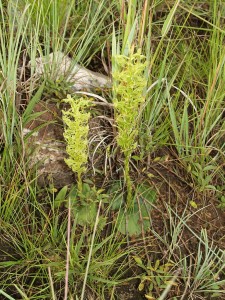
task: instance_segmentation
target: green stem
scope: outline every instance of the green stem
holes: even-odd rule
[[[133,205],[132,200],[132,184],[129,172],[129,159],[130,155],[125,155],[124,168],[125,166],[125,179],[127,190],[127,207],[128,209],[132,208]]]
[[[82,193],[82,186],[81,173],[79,172],[77,173],[78,177],[77,184],[79,194],[81,195]]]

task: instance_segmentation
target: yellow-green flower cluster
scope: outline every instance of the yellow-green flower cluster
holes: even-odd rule
[[[113,101],[115,109],[115,119],[118,130],[117,142],[125,156],[124,163],[124,173],[127,190],[127,208],[133,208],[132,197],[132,185],[129,173],[129,160],[132,153],[137,147],[136,139],[138,135],[138,130],[140,107],[145,101],[144,90],[147,84],[147,81],[144,76],[144,71],[146,67],[146,62],[143,62],[144,56],[139,52],[132,54],[128,57],[120,55],[114,57],[118,71],[113,72],[114,85],[113,83],[113,91],[114,97]]]
[[[66,126],[64,133],[64,137],[67,143],[66,150],[69,156],[65,161],[68,166],[76,173],[78,174],[78,182],[80,179],[81,174],[86,171],[86,165],[88,158],[88,135],[89,129],[88,122],[90,118],[90,112],[85,111],[92,104],[88,100],[84,98],[74,99],[69,96],[65,99],[63,101],[70,104],[70,109],[66,111],[63,109],[63,120]]]
[[[147,81],[144,76],[144,71],[146,67],[146,62],[143,62],[146,56],[141,55],[140,51],[136,52],[138,53],[132,54],[128,57],[121,55],[115,56],[115,62],[118,67],[118,71],[114,72],[113,76],[114,82],[114,86],[113,86],[115,98],[114,97],[115,117],[118,129],[118,133],[117,140],[118,144],[121,148],[124,153],[129,156],[137,147],[136,138],[138,134],[138,121],[140,106],[145,100],[143,93],[143,91],[147,84]]]

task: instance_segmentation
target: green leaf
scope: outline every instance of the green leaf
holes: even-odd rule
[[[125,211],[124,209],[120,209],[118,216],[116,225],[119,231],[123,234],[127,234],[130,236],[136,236],[141,234],[142,230],[142,225],[145,231],[149,230],[150,226],[150,224],[149,220],[143,220],[143,224],[140,223],[140,217],[139,212],[135,206],[134,210],[130,211]]]
[[[0,290],[0,294],[7,298],[7,299],[11,300],[15,300],[16,299],[12,297],[6,293],[1,289]]]
[[[167,17],[163,25],[162,32],[161,30],[162,35],[162,38],[167,34],[171,26],[173,17],[174,17],[176,10],[180,2],[180,0],[177,0]]]
[[[148,186],[144,184],[141,184],[141,185],[137,187],[139,188],[137,189],[138,195],[139,195],[146,200],[152,203],[154,203],[156,200],[156,192]]]
[[[49,125],[50,124],[54,123],[54,121],[51,121],[44,123],[36,127],[32,130],[26,134],[25,133],[24,140],[25,141],[26,141],[34,134],[39,132],[39,130]]]
[[[92,180],[91,182],[91,180],[87,178],[88,179],[84,179],[83,182],[89,184],[87,185],[92,185],[93,187],[94,184]]]
[[[156,271],[159,267],[160,265],[160,260],[156,260],[154,268],[155,268]]]
[[[68,186],[64,186],[58,193],[55,199],[54,200],[54,207],[56,208],[60,207],[61,204],[65,201],[68,188]]]
[[[225,203],[225,196],[222,196],[220,199],[221,202],[224,203]]]
[[[209,190],[213,190],[216,191],[216,187],[212,185],[206,185],[205,188]]]
[[[152,281],[149,286],[149,292],[152,291],[153,291],[154,287],[154,283]]]
[[[77,223],[80,225],[84,226],[86,225],[90,225],[90,226],[94,225],[95,220],[97,212],[96,203],[94,202],[92,202],[78,208],[79,207],[75,208],[78,218],[77,219]]]
[[[136,155],[133,155],[132,158],[133,159],[136,161],[140,161],[141,159],[141,157]]]
[[[45,85],[45,82],[43,82],[42,85],[41,85],[36,93],[30,101],[27,106],[26,109],[23,114],[22,118],[23,122],[23,125],[24,127],[29,119],[29,116],[31,116],[34,108],[36,104],[40,101]]]
[[[209,176],[206,176],[204,180],[204,184],[205,186],[209,183],[210,183],[211,180],[212,182],[212,176],[208,175]]]
[[[38,112],[34,113],[29,114],[31,115],[23,116],[23,125],[24,127],[27,123],[32,121],[38,118],[42,115],[48,111],[46,110],[44,111],[43,111]],[[45,123],[48,124],[48,122]]]
[[[138,235],[141,233],[141,228],[139,223],[138,222],[138,215],[135,216],[135,215],[131,213],[129,215],[128,212],[125,216],[125,213],[123,209],[121,209],[119,213],[117,221],[118,227],[118,229],[121,233],[125,235],[128,233],[129,236],[133,236]]]
[[[118,193],[114,198],[111,205],[111,209],[114,210],[119,210],[124,203],[124,198],[123,193]]]
[[[108,192],[110,194],[110,198],[112,198],[111,202],[111,206],[109,207],[113,210],[119,210],[124,203],[124,192],[123,194],[122,189],[121,182],[119,181],[117,182],[115,182],[111,187]]]
[[[89,184],[87,183],[83,183],[82,187],[82,191],[83,195],[88,195],[91,190],[91,188]]]
[[[126,28],[126,30],[124,38],[125,44],[124,43],[122,51],[123,53],[121,54],[128,56],[130,51],[130,48],[132,44],[135,37],[137,21],[137,19],[136,17],[133,23],[131,28],[130,29]],[[128,37],[126,34],[127,31]]]
[[[72,185],[70,189],[70,191],[68,197],[69,198],[70,196],[71,201],[75,200],[76,199],[78,194],[77,191],[77,186],[73,185]]]
[[[161,284],[161,278],[158,276],[156,276],[155,279],[158,286],[162,285]]]
[[[145,294],[145,298],[148,300],[156,300],[156,298],[149,294]]]
[[[100,216],[98,220],[98,229],[99,231],[103,230],[103,229],[106,225],[107,218],[102,216]]]
[[[141,258],[137,256],[133,256],[133,257],[135,261],[138,265],[143,265]]]
[[[203,171],[208,171],[217,169],[216,168],[216,166],[210,165],[209,165],[205,167],[204,166]]]
[[[145,286],[144,282],[141,282],[138,287],[138,290],[141,291],[143,290]]]
[[[197,209],[198,207],[198,206],[195,201],[190,201],[190,205],[194,208]]]

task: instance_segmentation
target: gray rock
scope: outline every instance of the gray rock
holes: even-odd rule
[[[61,119],[61,111],[56,107],[55,103],[48,103],[41,101],[34,107],[34,113],[39,112],[45,112],[35,120],[29,123],[23,130],[24,137],[31,132],[32,134],[29,138],[26,151],[30,158],[30,162],[31,166],[37,166],[38,184],[42,186],[53,184],[56,188],[60,188],[66,185],[73,183],[75,179],[72,171],[66,164],[64,160],[66,156],[66,146],[63,137],[63,125]],[[38,131],[37,128],[41,128]]]
[[[46,74],[51,78],[56,80],[63,76],[69,82],[73,82],[73,89],[76,91],[91,91],[95,89],[111,88],[111,82],[110,78],[99,73],[91,71],[83,67],[76,63],[69,57],[62,52],[58,51],[59,52],[52,53],[47,56],[41,57],[35,59],[35,64],[33,65],[29,61],[29,66],[34,68],[34,75],[38,77],[44,74]]]

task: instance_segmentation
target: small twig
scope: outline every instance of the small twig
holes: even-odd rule
[[[76,91],[75,94],[87,95],[88,96],[93,97],[102,101],[103,102],[95,102],[95,104],[108,106],[113,108],[115,106],[111,103],[107,103],[109,102],[104,98],[96,94],[83,91]]]
[[[52,300],[56,300],[56,297],[54,291],[54,287],[52,278],[51,271],[50,267],[48,267],[48,271],[50,283],[51,292],[52,296]]]
[[[102,200],[99,202],[99,206],[98,209],[94,226],[93,233],[91,241],[91,243],[88,258],[87,264],[86,268],[85,273],[83,284],[81,296],[80,300],[83,300],[84,298],[85,291],[86,285],[89,269],[90,264],[91,260],[92,252],[94,243],[95,235],[97,230],[97,226],[98,224],[100,211]]]
[[[187,293],[188,288],[190,288],[191,274],[192,259],[191,255],[190,257],[190,266],[188,274],[188,276],[185,286],[185,290],[184,288],[183,294],[180,300],[183,300]]]
[[[175,273],[173,277],[170,281],[170,284],[167,285],[165,289],[161,295],[158,300],[164,300],[167,295],[169,292],[171,288],[174,284],[181,271],[181,268],[179,268]]]

